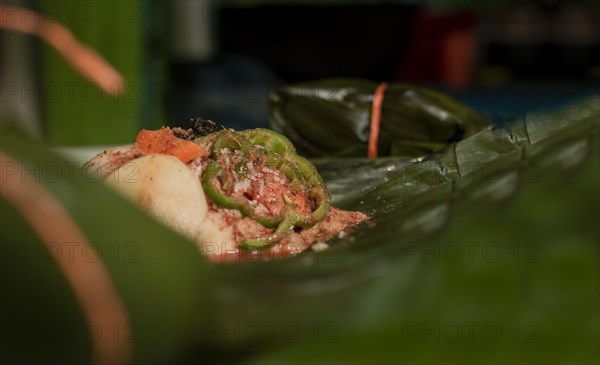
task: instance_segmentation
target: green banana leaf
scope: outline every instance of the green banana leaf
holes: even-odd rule
[[[289,137],[301,154],[311,157],[338,156],[349,157],[367,157],[367,145],[369,137],[373,101],[377,83],[362,79],[326,79],[289,85],[272,92],[270,99],[270,116],[272,128]],[[450,144],[490,126],[490,121],[462,104],[441,93],[428,89],[411,85],[392,83],[385,89],[381,110],[380,133],[378,143],[379,156],[414,157],[423,156],[439,151]]]
[[[277,345],[287,344],[284,325],[298,325],[303,336],[301,343],[260,354],[255,362],[290,363],[509,363],[517,362],[592,363],[598,360],[599,319],[598,314],[598,228],[595,220],[599,212],[598,130],[600,123],[600,99],[595,97],[558,111],[526,115],[507,128],[485,130],[457,143],[440,155],[409,161],[382,159],[377,161],[332,159],[314,160],[328,184],[336,205],[370,214],[372,222],[356,230],[350,237],[334,240],[331,250],[320,253],[308,252],[280,262],[227,265],[218,276],[228,284],[218,286],[231,297],[221,303],[222,321],[251,329],[258,322],[263,332],[261,338],[269,341],[269,322],[282,326]],[[586,160],[585,170],[566,182],[565,174],[575,174],[574,168]],[[227,328],[216,332],[227,340]],[[445,224],[448,229],[436,233]]]
[[[114,242],[135,242],[141,255],[135,263],[101,257],[137,328],[132,363],[419,363],[552,363],[557,364],[598,363],[600,341],[598,231],[600,172],[600,98],[595,97],[556,111],[526,115],[503,129],[488,128],[449,146],[438,154],[410,159],[389,157],[376,160],[332,158],[313,160],[329,186],[335,206],[367,212],[372,219],[348,235],[329,242],[330,248],[322,252],[308,251],[294,257],[270,262],[250,262],[214,265],[203,260],[191,243],[164,228],[98,183],[91,182],[76,168],[70,176],[65,165],[61,179],[51,179],[41,166],[65,163],[44,148],[10,131],[2,131],[2,151],[26,165],[67,209],[94,244],[109,253]],[[86,323],[69,288],[51,261],[38,259],[24,261],[32,247],[41,246],[18,213],[2,199],[2,305],[3,341],[3,360],[83,363],[89,359],[90,342],[66,336],[43,336],[26,328],[33,323]]]

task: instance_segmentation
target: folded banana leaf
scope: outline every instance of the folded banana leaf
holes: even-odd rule
[[[373,103],[377,83],[361,79],[328,79],[289,85],[277,90],[270,96],[270,117],[272,127],[290,138],[300,153],[310,157],[338,156],[351,157],[366,157],[367,153]],[[416,157],[430,154],[440,150],[452,143],[467,137],[491,125],[488,119],[444,94],[425,88],[404,84],[391,84],[385,89],[381,109],[380,132],[378,142],[378,156]]]
[[[595,97],[557,111],[526,115],[503,129],[487,128],[433,155],[411,159],[388,157],[377,160],[328,158],[313,160],[327,182],[336,206],[368,212],[371,222],[331,242],[328,251],[310,251],[284,260],[213,265],[202,259],[194,244],[169,231],[74,166],[14,132],[2,130],[1,151],[18,164],[2,164],[3,183],[11,174],[28,175],[60,202],[90,242],[102,255],[85,254],[84,261],[104,265],[129,316],[125,323],[115,320],[112,327],[90,326],[76,294],[48,253],[57,248],[40,239],[20,210],[8,201],[4,184],[1,192],[2,296],[2,363],[89,363],[95,343],[104,338],[128,345],[132,354],[127,363],[341,363],[598,363],[600,335],[598,264],[599,160],[600,98]]]

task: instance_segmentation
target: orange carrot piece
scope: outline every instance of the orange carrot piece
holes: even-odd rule
[[[181,160],[182,162],[187,163],[200,156],[205,156],[207,153],[203,147],[193,142],[181,139],[173,135],[172,131],[168,128],[162,128],[159,130],[141,130],[138,135],[135,144],[144,154],[151,154],[158,153],[171,155]]]

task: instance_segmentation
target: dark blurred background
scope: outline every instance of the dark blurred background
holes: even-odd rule
[[[69,27],[77,37],[97,50],[128,79],[128,92],[118,97],[91,94],[85,80],[78,75],[49,47],[30,37],[2,31],[1,55],[3,119],[21,120],[53,145],[115,144],[132,141],[138,128],[151,128],[163,124],[187,126],[191,117],[202,116],[233,128],[268,127],[267,101],[270,92],[281,84],[333,77],[358,77],[381,81],[417,83],[443,90],[501,123],[521,113],[551,108],[577,99],[598,89],[600,82],[600,6],[598,2],[582,0],[476,1],[342,1],[213,1],[191,0],[159,1],[113,1],[13,0]]]

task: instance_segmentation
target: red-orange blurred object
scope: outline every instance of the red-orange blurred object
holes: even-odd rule
[[[422,13],[414,21],[409,42],[408,53],[395,75],[396,80],[406,82],[440,82],[453,87],[463,87],[469,84],[474,61],[475,35],[474,37],[475,16],[470,13],[459,13],[439,15]]]

